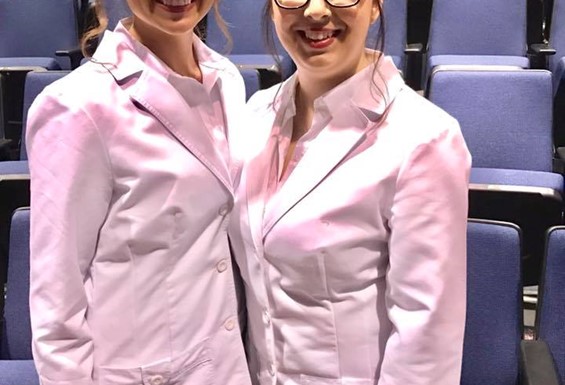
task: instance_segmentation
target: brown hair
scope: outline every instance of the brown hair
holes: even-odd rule
[[[94,7],[94,19],[88,24],[91,26],[83,35],[81,39],[81,49],[84,56],[89,57],[91,56],[96,45],[96,41],[101,34],[105,31],[108,25],[108,18],[104,7],[103,0],[95,0]],[[227,40],[226,47],[227,50],[231,49],[233,42],[226,23],[219,11],[219,2],[222,0],[216,0],[214,4],[214,16],[221,31]],[[194,31],[200,36],[205,35],[201,29],[197,26]]]
[[[94,4],[94,20],[89,20],[88,24],[90,28],[85,32],[81,38],[81,49],[84,57],[90,57],[94,48],[95,48],[97,37],[106,29],[108,24],[108,20],[103,3],[103,0],[96,0]]]

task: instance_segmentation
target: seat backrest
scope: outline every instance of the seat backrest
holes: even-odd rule
[[[72,49],[78,47],[79,43],[78,18],[78,7],[77,0],[51,0],[47,1],[27,0],[0,0],[0,57],[55,57],[55,51]],[[59,61],[62,68],[69,68],[69,60],[62,57]]]
[[[264,43],[261,25],[263,6],[264,2],[255,0],[222,0],[219,7],[220,13],[226,22],[233,41],[233,45],[230,52],[226,52],[226,40],[219,27],[213,12],[208,13],[205,40],[209,47],[221,53],[240,54],[270,54]],[[277,38],[274,36],[278,54],[282,54],[283,51]]]
[[[395,57],[399,57],[402,64],[404,59],[404,51],[406,46],[407,36],[407,0],[384,0],[383,8],[385,24],[385,35],[384,54]],[[377,34],[379,29],[381,17],[379,20],[371,26],[367,39],[366,46],[373,49],[376,45]]]
[[[120,20],[125,18],[131,16],[131,12],[129,8],[128,4],[126,0],[105,0],[104,3],[104,8],[106,11],[106,16],[108,16],[108,25],[106,28],[110,30],[110,31],[114,29]]]
[[[554,71],[558,62],[565,56],[565,0],[553,0],[553,9],[551,19],[550,42],[551,47],[556,50],[556,54],[550,56],[549,62],[551,71]]]
[[[254,69],[239,69],[240,72],[243,78],[245,84],[246,92],[246,101],[256,92],[260,89],[260,78],[258,70]]]
[[[126,0],[106,0],[104,2],[104,6],[108,19],[107,30],[113,30],[121,19],[131,16],[131,12],[128,5]]]
[[[448,54],[459,55],[500,55],[525,56],[527,48],[527,0],[434,0],[432,9],[428,47],[429,55],[444,55]]]
[[[43,90],[46,86],[68,74],[70,71],[33,71],[28,73],[27,73],[25,81],[23,108],[23,123],[20,147],[20,160],[28,160],[25,144],[25,130],[28,110],[35,99]]]
[[[565,381],[565,328],[564,330],[565,321],[565,226],[556,226],[547,231],[547,240],[543,274],[538,302],[536,321],[536,326],[537,336],[547,342],[551,350],[558,373],[562,383]]]
[[[515,224],[486,220],[469,220],[467,232],[467,313],[465,333],[461,385],[487,384],[515,385],[518,378],[518,359],[519,345],[523,331],[521,268],[521,239],[520,230]]]
[[[431,101],[448,112],[458,120],[467,144],[473,157],[473,167],[514,169],[552,172],[552,87],[551,72],[544,70],[518,70],[498,68],[446,67],[439,67],[432,72],[428,96]]]
[[[15,210],[11,223],[8,262],[8,272],[6,298],[4,310],[4,326],[0,354],[0,359],[24,360],[33,358],[31,348],[31,328],[29,310],[29,296],[30,254],[29,243],[30,213],[28,208]]]

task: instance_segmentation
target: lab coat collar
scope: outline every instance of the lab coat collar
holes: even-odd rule
[[[226,159],[220,154],[207,130],[201,114],[205,112],[195,108],[188,108],[185,100],[167,80],[168,68],[146,48],[133,39],[121,21],[113,32],[107,31],[93,58],[95,62],[103,65],[112,75],[117,83],[124,91],[129,93],[131,99],[137,106],[155,117],[182,145],[202,162],[224,185],[233,194],[232,176]],[[229,62],[205,46],[199,39],[195,37],[195,48],[200,65],[205,65],[220,71],[227,76],[231,76],[227,70]],[[228,111],[231,104],[222,92],[222,101],[226,109],[226,116],[233,112]]]
[[[390,57],[382,56],[378,62],[370,65],[361,71],[318,98],[314,102],[316,108],[324,108],[334,117],[341,112],[344,112],[344,103],[354,107],[368,119],[374,121],[384,114],[387,107],[405,85],[401,75]],[[281,122],[286,121],[296,115],[295,100],[295,93],[298,80],[296,73],[282,84],[279,94],[273,105],[275,111],[282,112]],[[370,85],[373,81],[373,87],[363,87],[364,84]],[[367,49],[370,54],[376,54],[375,51]]]
[[[331,118],[328,124],[309,145],[308,149],[279,191],[270,198],[274,200],[270,206],[271,210],[264,211],[263,225],[263,237],[265,237],[281,218],[308,194],[325,178],[365,139],[369,130],[378,126],[377,122],[404,86],[404,82],[390,58],[382,57],[379,62],[366,68],[315,101],[315,105],[329,114]],[[282,87],[279,100],[274,103],[275,108],[288,119],[288,113],[283,110],[289,103],[294,104],[294,94],[296,86],[296,79],[290,79]],[[262,195],[266,200],[266,188],[263,180]],[[258,185],[250,188],[257,194]],[[372,78],[377,87],[370,87]],[[275,119],[275,125],[279,124],[282,120]],[[267,151],[272,151],[272,146],[267,146]],[[263,158],[262,162],[271,160]],[[257,182],[262,178],[254,178]],[[374,65],[378,66],[374,72]]]
[[[131,76],[144,70],[146,64],[144,61],[148,60],[161,63],[157,67],[157,71],[166,77],[170,69],[153,54],[147,55],[151,51],[133,38],[128,31],[131,19],[124,19],[118,23],[114,31],[108,30],[104,32],[103,38],[93,57],[94,61],[107,65],[115,79],[119,82]],[[208,47],[197,36],[193,36],[194,48],[199,61],[199,65],[221,71],[232,65],[226,58]],[[120,62],[119,66],[115,65]],[[144,60],[140,60],[142,56]]]

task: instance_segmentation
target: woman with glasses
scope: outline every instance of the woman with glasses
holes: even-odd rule
[[[460,377],[466,302],[466,229],[468,177],[471,159],[456,121],[407,87],[391,60],[379,51],[383,41],[382,4],[377,0],[267,0],[264,17],[267,28],[272,20],[278,37],[298,68],[290,80],[254,95],[248,104],[254,116],[247,145],[248,158],[239,187],[234,219],[230,224],[232,244],[246,285],[250,368],[255,382],[262,385],[383,385],[458,385]],[[369,27],[381,18],[378,50],[364,48]]]

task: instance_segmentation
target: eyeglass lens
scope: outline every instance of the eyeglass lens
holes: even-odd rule
[[[286,8],[300,8],[306,5],[309,0],[276,0],[279,6]],[[336,7],[349,7],[357,4],[360,0],[325,0],[329,5]]]

